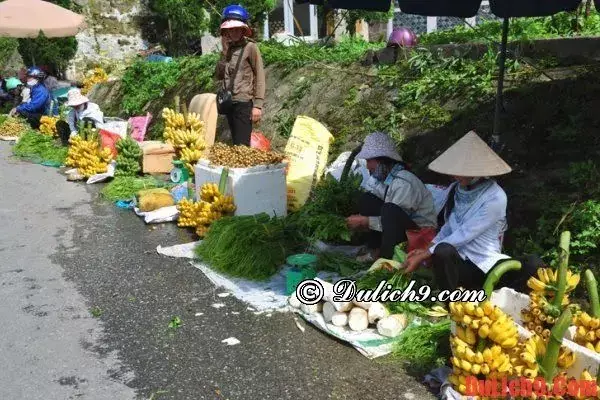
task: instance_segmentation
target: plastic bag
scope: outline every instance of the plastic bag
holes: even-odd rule
[[[131,127],[131,137],[135,140],[139,142],[143,142],[144,140],[147,129],[152,119],[152,114],[148,112],[146,116],[138,116],[130,118],[128,122]]]
[[[188,184],[189,183],[185,182],[183,183],[178,185],[173,188],[172,188],[170,192],[175,203],[176,204],[178,204],[181,200],[189,198],[189,193]]]
[[[422,249],[426,248],[429,243],[434,239],[437,233],[436,228],[420,228],[422,229],[411,230],[407,230],[406,232],[408,240],[408,253],[414,250],[418,249]]]
[[[270,151],[271,145],[270,140],[264,136],[262,132],[258,131],[253,131],[251,135],[251,138],[250,147],[258,149],[266,152]]]
[[[305,116],[299,116],[296,120],[285,149],[286,159],[290,161],[287,173],[288,205],[289,211],[296,211],[305,204],[313,188],[320,180],[326,167],[329,150],[329,144],[334,140],[331,134],[320,122]]]
[[[101,147],[103,148],[107,147],[111,149],[113,157],[116,157],[118,153],[116,146],[117,141],[121,139],[121,136],[115,133],[113,133],[103,129],[100,129],[99,133],[101,140]]]

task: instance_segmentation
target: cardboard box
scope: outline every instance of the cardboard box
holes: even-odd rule
[[[174,167],[172,163],[175,157],[175,150],[172,145],[160,142],[161,141],[145,141],[139,144],[143,152],[143,158],[142,162],[143,168],[143,173],[170,173]]]

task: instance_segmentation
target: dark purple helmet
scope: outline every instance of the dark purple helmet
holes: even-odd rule
[[[400,27],[393,30],[389,38],[387,45],[391,47],[397,46],[400,47],[412,47],[416,46],[417,42],[417,35],[408,28],[404,27]]]

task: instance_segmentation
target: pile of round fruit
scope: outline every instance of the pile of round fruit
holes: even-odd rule
[[[268,152],[241,145],[229,146],[222,143],[216,143],[211,148],[208,158],[211,163],[215,165],[236,168],[246,168],[261,165],[278,164],[283,161],[285,155],[274,152]]]

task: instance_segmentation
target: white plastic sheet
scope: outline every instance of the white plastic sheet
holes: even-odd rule
[[[176,206],[168,206],[153,211],[147,212],[142,212],[138,207],[134,207],[134,211],[138,216],[142,217],[147,224],[155,223],[159,223],[172,222],[178,220],[179,212]]]
[[[108,166],[107,168],[107,172],[106,173],[98,174],[94,175],[89,178],[88,179],[86,183],[89,184],[93,184],[105,181],[106,180],[114,177],[116,165],[116,161],[113,160]]]

